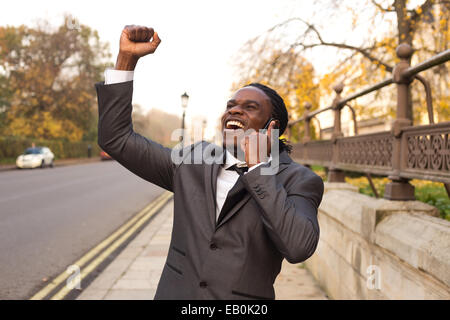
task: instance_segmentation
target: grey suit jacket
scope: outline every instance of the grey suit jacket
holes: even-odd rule
[[[169,252],[154,299],[275,299],[273,284],[280,271],[283,257],[292,263],[299,263],[309,258],[315,251],[319,238],[319,227],[317,219],[317,211],[323,195],[323,180],[309,169],[292,161],[285,151],[280,154],[278,172],[274,175],[260,175],[261,168],[257,168],[241,177],[229,193],[217,223],[215,195],[217,178],[220,164],[175,164],[171,159],[171,150],[141,136],[133,131],[131,118],[133,81],[109,85],[96,84],[99,108],[98,143],[104,150],[125,167],[142,178],[174,193],[174,223]],[[187,150],[207,146],[207,141],[187,148]]]

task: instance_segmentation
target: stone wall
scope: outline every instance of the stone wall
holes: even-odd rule
[[[356,187],[343,183],[325,183],[325,191],[318,215],[321,232],[320,242],[314,255],[305,262],[307,267],[331,299],[450,299],[450,222],[437,217],[438,213],[436,208],[418,201],[393,201],[372,198],[358,193]]]

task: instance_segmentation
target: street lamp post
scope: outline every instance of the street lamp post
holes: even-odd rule
[[[185,112],[188,104],[189,96],[186,92],[182,95],[181,96],[181,105],[183,110],[182,121],[182,137],[181,135],[180,140],[182,143],[182,150],[184,147],[184,140],[185,122]]]
[[[203,119],[202,124],[202,142],[204,139],[204,135],[207,124],[207,120],[205,119]]]

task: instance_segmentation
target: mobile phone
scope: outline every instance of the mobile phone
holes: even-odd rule
[[[271,117],[267,122],[262,130],[267,130],[271,122],[275,120],[275,119]],[[263,131],[264,133],[267,131]],[[277,128],[277,126],[274,127]]]

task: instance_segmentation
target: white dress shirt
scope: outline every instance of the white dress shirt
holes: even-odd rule
[[[239,178],[239,174],[234,170],[226,170],[235,164],[243,162],[234,157],[229,151],[226,151],[226,160],[224,165],[220,168],[217,179],[217,183],[216,200],[217,204],[216,211],[216,221],[224,204],[228,194]],[[249,168],[245,174],[253,170],[265,162],[262,162]],[[271,156],[268,161],[271,161]]]
[[[239,174],[233,170],[225,170],[233,165],[242,162],[233,156],[230,152],[226,151],[226,160],[224,165],[220,168],[217,179],[217,185],[216,200],[217,204],[216,211],[216,221],[218,217],[227,197],[228,193],[232,188],[239,178]],[[124,82],[133,81],[134,71],[126,71],[110,69],[105,70],[105,85],[107,85]],[[268,162],[262,162],[250,168],[247,173],[254,169],[260,165]],[[267,161],[270,162],[272,159],[271,155]]]

